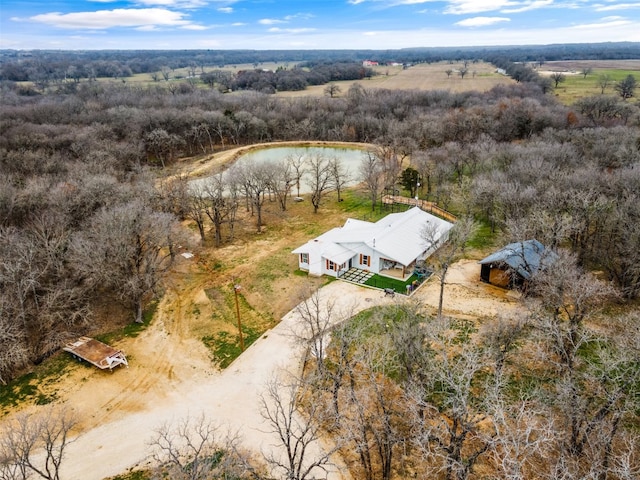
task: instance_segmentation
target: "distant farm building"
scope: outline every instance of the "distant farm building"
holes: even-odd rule
[[[481,281],[504,288],[515,288],[524,286],[537,273],[552,264],[556,258],[556,254],[547,249],[536,239],[508,244],[503,248],[480,261],[481,267]]]
[[[377,66],[380,64],[376,61],[368,60],[364,60],[362,64],[365,67],[370,67]]]

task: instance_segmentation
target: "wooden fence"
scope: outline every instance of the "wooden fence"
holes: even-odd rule
[[[414,206],[418,206],[423,210],[453,223],[456,222],[456,217],[451,213],[439,207],[433,202],[408,197],[398,196],[386,195],[382,197],[382,202],[385,204],[401,204]]]

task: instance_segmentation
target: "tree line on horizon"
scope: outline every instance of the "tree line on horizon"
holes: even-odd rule
[[[615,43],[581,44],[558,44],[535,46],[475,47],[450,47],[412,48],[393,50],[177,50],[128,50],[60,51],[34,50],[30,51],[0,50],[0,81],[35,81],[42,77],[59,78],[84,78],[97,77],[116,78],[127,77],[135,74],[160,72],[164,66],[172,70],[183,68],[195,68],[202,74],[207,69],[221,68],[232,65],[252,64],[257,67],[266,62],[312,65],[316,63],[361,63],[365,60],[373,60],[383,63],[432,63],[442,61],[459,61],[479,59],[504,58],[512,62],[538,62],[563,60],[636,59],[640,56],[640,42],[619,42]]]

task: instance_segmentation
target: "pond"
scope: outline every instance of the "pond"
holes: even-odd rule
[[[355,148],[350,148],[315,146],[311,147],[297,146],[295,147],[268,147],[246,153],[239,157],[233,164],[240,166],[246,163],[265,163],[286,161],[288,159],[296,160],[301,159],[303,162],[314,157],[321,156],[328,160],[336,159],[340,161],[350,180],[347,182],[346,186],[350,186],[354,185],[360,181],[360,176],[359,172],[362,161],[366,158],[367,151]],[[303,175],[300,187],[300,194],[310,193],[309,180],[307,175]],[[190,181],[191,188],[196,188],[203,183],[207,181],[207,178]],[[297,189],[294,188],[293,195],[297,194]]]

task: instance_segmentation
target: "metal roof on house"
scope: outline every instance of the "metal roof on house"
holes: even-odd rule
[[[541,267],[546,267],[555,261],[556,257],[555,253],[547,250],[543,244],[533,238],[532,240],[510,243],[500,250],[490,255],[479,262],[481,264],[505,263],[519,275],[528,280],[533,275],[539,271]]]
[[[398,262],[406,266],[410,264],[429,248],[423,237],[423,232],[428,225],[432,225],[437,232],[436,239],[446,235],[453,226],[453,224],[428,213],[416,207],[405,212],[399,213],[393,213],[376,222],[377,233],[375,237],[368,239],[365,243],[379,252],[381,256]]]
[[[439,237],[447,234],[454,225],[416,207],[404,212],[390,214],[375,223],[352,219],[348,219],[342,227],[333,229],[308,242],[304,245],[295,249],[292,253],[318,253],[323,257],[340,264],[358,252],[358,246],[365,245],[385,258],[407,266],[424,253],[429,247],[422,237],[422,233],[426,226],[430,224],[434,226]]]

